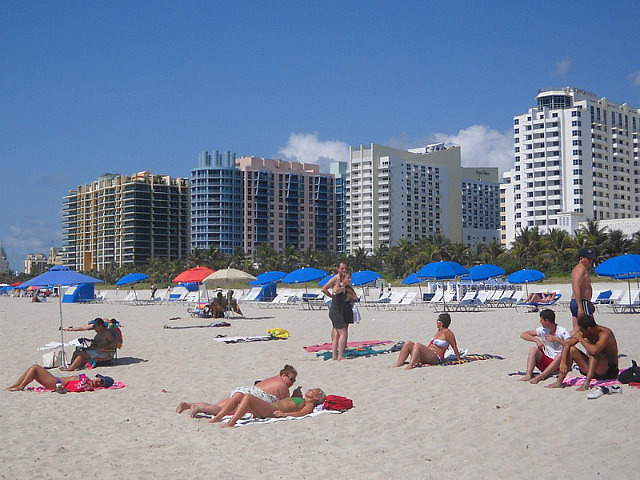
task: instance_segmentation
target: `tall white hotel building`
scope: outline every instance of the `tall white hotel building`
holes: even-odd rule
[[[541,232],[558,229],[573,233],[582,221],[597,220],[607,225],[617,219],[623,224],[625,219],[640,217],[639,153],[638,134],[640,127],[640,109],[612,102],[587,91],[567,87],[540,90],[536,98],[537,106],[514,118],[514,149],[515,161],[513,169],[503,175],[501,185],[501,242],[508,246],[522,229],[538,227]]]
[[[435,234],[441,234],[454,242],[461,242],[471,246],[486,244],[499,239],[500,217],[500,188],[497,168],[461,168],[460,146],[445,148],[442,143],[416,149],[402,150],[375,144],[351,147],[347,176],[345,250],[351,254],[360,248],[369,253],[383,246],[395,246],[403,238],[414,242]]]

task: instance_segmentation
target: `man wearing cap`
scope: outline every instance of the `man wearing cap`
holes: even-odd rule
[[[96,335],[87,349],[76,350],[73,355],[69,367],[65,368],[60,368],[61,371],[72,371],[78,369],[88,361],[93,360],[97,361],[110,359],[111,351],[116,347],[116,340],[114,336],[106,327],[102,318],[96,318],[93,322],[93,327],[96,332]]]
[[[572,271],[571,275],[572,295],[570,305],[573,327],[572,334],[577,330],[578,324],[578,318],[584,315],[592,315],[596,309],[591,302],[592,292],[592,288],[588,268],[592,266],[593,262],[594,254],[593,250],[589,248],[584,248],[579,251],[579,261]]]

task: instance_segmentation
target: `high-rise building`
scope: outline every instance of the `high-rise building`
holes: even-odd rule
[[[0,240],[0,273],[9,272],[10,270],[9,262],[8,261],[6,252],[3,246],[2,247],[2,243]]]
[[[172,260],[186,257],[189,252],[189,179],[155,175],[146,171],[130,176],[115,174],[105,174],[90,184],[80,186],[64,197],[63,214],[63,258],[64,264],[78,271],[102,270],[109,265],[141,264],[156,257]]]
[[[249,254],[253,254],[259,244],[264,243],[282,253],[287,246],[294,246],[297,250],[311,249],[334,251],[336,247],[335,232],[335,220],[336,212],[334,175],[326,173],[320,173],[318,165],[280,160],[265,159],[251,156],[238,158],[236,164],[243,173],[243,250]]]
[[[24,270],[23,270],[25,274],[31,274],[40,273],[44,272],[47,268],[47,256],[41,253],[36,254],[28,254],[25,259],[24,264]]]
[[[346,250],[350,253],[361,248],[369,253],[383,246],[391,247],[403,239],[416,241],[439,233],[454,242],[463,242],[469,245],[486,244],[498,239],[499,225],[499,195],[498,172],[496,168],[461,168],[460,146],[445,148],[444,144],[435,144],[406,151],[374,144],[368,146],[350,147],[350,156],[346,208]]]
[[[568,87],[539,90],[536,100],[537,105],[526,112],[514,117],[514,166],[502,179],[503,199],[501,225],[501,242],[508,246],[522,229],[538,227],[542,232],[558,229],[573,233],[581,222],[592,220],[626,219],[640,217],[639,153],[640,109],[612,102],[587,91]]]
[[[346,251],[346,190],[348,174],[348,162],[332,162],[330,165],[330,173],[334,174],[335,180],[336,220],[336,251],[341,253]]]
[[[243,229],[243,191],[242,172],[236,165],[236,154],[228,151],[222,154],[217,151],[210,152],[200,152],[198,167],[191,171],[191,249],[206,249],[213,245],[222,252],[228,254],[233,254],[237,248],[242,247]]]

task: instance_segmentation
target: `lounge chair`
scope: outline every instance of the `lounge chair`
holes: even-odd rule
[[[389,297],[389,301],[381,304],[385,309],[389,310],[393,309],[395,310],[400,304],[405,295],[406,291],[393,291]]]
[[[632,289],[630,290],[625,290],[619,302],[617,302],[611,305],[614,313],[637,313],[640,309],[640,289]]]
[[[552,300],[545,302],[531,302],[521,301],[515,304],[516,310],[518,306],[532,307],[533,311],[537,311],[540,309],[546,308],[555,304],[561,300],[562,296],[559,292],[550,292],[554,294]]]
[[[414,308],[416,304],[414,302],[418,295],[418,291],[408,291],[402,299],[397,307],[407,310],[410,308]]]
[[[469,290],[464,296],[458,303],[451,307],[457,311],[463,310],[464,311],[478,311],[480,303],[477,299],[478,292]]]

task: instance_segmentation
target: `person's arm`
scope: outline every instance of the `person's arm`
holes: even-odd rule
[[[531,330],[529,331],[523,332],[520,336],[523,340],[532,342],[536,343],[539,347],[543,347],[544,346],[542,341],[541,340],[537,335],[535,330]]]
[[[334,297],[333,296],[331,292],[333,285],[336,283],[337,279],[337,275],[335,275],[322,287],[321,291],[324,295],[330,298]]]
[[[77,327],[73,327],[73,326],[62,329],[65,331],[73,331],[71,332],[80,331],[86,331],[94,329],[92,324],[90,324],[86,325]]]
[[[594,356],[602,352],[605,348],[610,340],[611,334],[609,330],[601,330],[597,343],[591,343],[581,335],[580,336],[579,341],[584,347],[588,355]]]
[[[561,354],[561,359],[560,363],[559,370],[561,374],[566,375],[569,371],[570,365],[569,361],[570,351],[570,347],[575,345],[580,342],[576,338],[572,337],[566,341]]]
[[[446,333],[445,331],[445,336],[455,353],[457,360],[460,361],[460,357],[455,336],[449,329]]]

